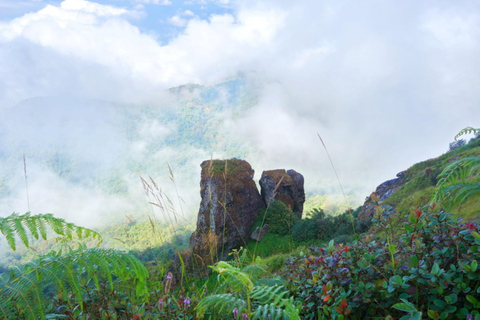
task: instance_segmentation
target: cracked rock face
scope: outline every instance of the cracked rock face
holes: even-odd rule
[[[266,205],[273,200],[278,200],[282,202],[300,218],[302,216],[304,201],[305,203],[304,176],[294,170],[286,171],[283,169],[264,171],[260,180],[261,192],[262,197]]]
[[[257,219],[260,209],[264,208],[264,204],[253,178],[254,172],[249,163],[243,160],[235,159],[228,160],[209,160],[202,163],[200,188],[201,200],[196,230],[189,239],[193,254],[199,256],[206,265],[214,263],[217,259],[226,259],[231,250],[246,245],[251,235],[251,230]]]

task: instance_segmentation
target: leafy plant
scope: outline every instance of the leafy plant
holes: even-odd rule
[[[438,177],[438,181],[436,190],[431,202],[441,202],[448,211],[453,205],[462,203],[474,195],[480,193],[480,183],[479,179],[475,179],[480,173],[480,156],[474,156],[458,160],[447,166]],[[469,127],[462,130],[455,138],[456,139],[460,136],[469,133],[476,133],[480,132],[480,129],[476,129]]]
[[[200,301],[197,307],[197,315],[202,318],[210,308],[219,314],[225,316],[232,315],[236,318],[253,319],[299,319],[299,312],[294,303],[293,297],[289,297],[288,291],[282,285],[267,285],[255,284],[254,280],[259,272],[264,272],[264,270],[255,264],[242,269],[235,267],[224,261],[221,261],[211,268],[219,274],[219,278],[220,286],[217,294],[207,296]]]
[[[22,215],[14,213],[4,218],[0,218],[0,231],[5,237],[12,250],[16,250],[16,236],[19,237],[26,247],[29,247],[29,232],[36,239],[38,240],[40,236],[45,240],[47,239],[47,233],[48,229],[60,236],[65,240],[72,240],[75,234],[79,238],[89,238],[98,239],[98,245],[102,242],[102,238],[100,234],[90,229],[77,226],[72,223],[68,223],[63,219],[54,217],[52,214],[43,214],[31,215],[29,212]]]
[[[405,317],[405,312],[410,313],[403,319],[419,318],[420,313],[434,319],[462,318],[479,316],[476,296],[480,293],[480,275],[478,271],[478,261],[480,257],[480,242],[479,225],[472,223],[463,224],[461,220],[454,220],[451,215],[440,210],[438,206],[434,205],[415,210],[397,222],[398,227],[384,235],[382,240],[363,240],[347,245],[335,245],[332,240],[327,247],[310,247],[310,254],[300,259],[291,258],[288,262],[289,271],[284,275],[288,280],[288,285],[295,297],[303,306],[301,316],[308,320],[325,317],[332,319],[363,319],[367,317]],[[386,224],[392,223],[393,216],[383,216]],[[394,236],[390,236],[390,232],[394,232]]]
[[[347,236],[354,235],[355,231],[360,232],[364,232],[368,230],[371,225],[371,221],[361,221],[356,219],[361,208],[361,206],[355,210],[350,209],[339,215],[335,216],[326,216],[324,211],[319,208],[314,209],[308,217],[297,222],[295,224],[292,229],[292,235],[295,241],[302,242],[316,240],[330,240],[337,237],[344,242]],[[355,230],[353,229],[353,225],[355,225]]]
[[[102,310],[107,310],[109,301],[105,296],[115,296],[119,287],[127,283],[131,283],[130,287],[135,288],[135,295],[143,299],[148,298],[147,279],[148,273],[145,267],[139,260],[125,252],[95,248],[89,249],[82,245],[76,250],[71,249],[66,253],[52,251],[36,260],[24,265],[18,266],[0,274],[0,317],[7,319],[14,318],[45,319],[53,316],[63,317],[68,315],[76,318],[84,313],[86,306],[95,306],[87,314],[100,314],[103,318]],[[17,235],[27,247],[29,246],[28,231],[37,239],[41,236],[43,240],[47,238],[47,226],[55,233],[62,236],[62,240],[71,240],[75,233],[79,238],[86,237],[92,237],[101,240],[101,236],[92,230],[76,226],[50,214],[40,215],[32,215],[28,213],[23,215],[13,214],[0,220],[1,232],[6,238],[11,248],[15,250],[15,236]],[[51,311],[59,313],[48,315]]]
[[[269,204],[265,212],[265,224],[268,224],[270,232],[281,235],[285,235],[289,234],[294,223],[296,219],[294,213],[282,202],[278,200],[272,200]]]

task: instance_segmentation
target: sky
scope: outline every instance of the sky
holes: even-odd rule
[[[237,118],[225,118],[219,134],[239,137],[257,152],[255,159],[250,159],[258,173],[267,168],[295,168],[313,181],[331,181],[331,193],[339,193],[332,170],[317,135],[322,135],[348,193],[355,193],[360,201],[379,184],[419,161],[438,156],[446,151],[455,134],[467,125],[477,127],[480,114],[480,2],[467,0],[451,1],[360,1],[206,0],[114,0],[96,1],[0,0],[0,118],[24,101],[32,98],[57,96],[99,100],[117,103],[162,105],[167,88],[193,83],[209,86],[241,77],[259,93],[255,104]],[[89,191],[82,189],[76,201],[83,204],[81,194]],[[14,206],[11,211],[22,211],[20,207]],[[70,113],[66,103],[62,112]],[[57,194],[50,203],[62,198]]]

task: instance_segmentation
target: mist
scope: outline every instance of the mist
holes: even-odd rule
[[[327,147],[346,192],[361,202],[379,184],[415,163],[443,154],[457,132],[467,126],[479,126],[473,121],[480,118],[480,4],[475,1],[405,1],[367,2],[343,1],[241,1],[207,2],[202,6],[176,2],[161,12],[177,12],[151,22],[161,7],[136,1],[67,1],[40,1],[33,6],[11,4],[0,20],[0,200],[1,216],[16,212],[49,212],[86,226],[97,225],[112,217],[152,212],[139,178],[151,176],[172,198],[177,197],[168,166],[173,170],[176,185],[189,216],[195,216],[199,202],[200,162],[207,159],[239,157],[251,162],[258,180],[263,170],[280,168],[293,169],[305,175],[307,193],[339,195],[341,191],[318,134]],[[27,161],[29,204],[26,199],[23,155]]]

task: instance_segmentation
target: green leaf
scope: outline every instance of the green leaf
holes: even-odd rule
[[[409,312],[413,312],[417,311],[414,305],[406,300],[404,299],[400,299],[404,302],[402,303],[397,303],[391,307],[401,311]]]
[[[396,247],[394,244],[390,244],[388,247],[388,249],[390,253],[391,254],[393,255],[395,253]]]
[[[430,309],[429,311],[428,309],[428,313],[427,313],[430,318],[433,319],[439,319],[439,315],[438,312]]]
[[[471,235],[475,238],[480,240],[480,234],[477,232],[472,230],[471,233]]]
[[[473,260],[470,265],[472,273],[473,272],[475,272],[477,270],[478,264],[476,260]]]
[[[476,299],[476,298],[471,295],[467,295],[466,298],[467,300],[473,304],[474,304],[474,306],[478,303]]]

